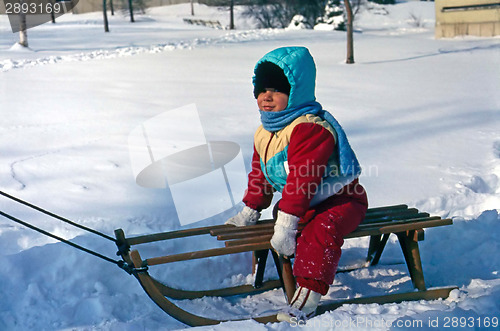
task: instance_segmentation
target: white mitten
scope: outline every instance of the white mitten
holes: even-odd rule
[[[274,228],[274,233],[270,243],[277,253],[282,255],[289,256],[294,255],[296,248],[296,239],[298,224],[300,218],[296,216],[286,213],[280,210],[278,213],[277,219]]]
[[[255,225],[261,214],[257,211],[249,207],[245,206],[239,213],[232,217],[228,219],[225,223],[226,225],[245,226],[251,225]]]

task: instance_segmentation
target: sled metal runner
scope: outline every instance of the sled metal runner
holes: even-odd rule
[[[295,280],[292,273],[292,263],[290,258],[279,256],[272,249],[270,242],[274,228],[274,220],[263,220],[252,226],[238,227],[227,225],[212,226],[167,232],[127,238],[121,229],[115,230],[116,242],[121,256],[126,263],[136,268],[134,274],[145,291],[156,304],[168,314],[181,322],[191,326],[196,326],[217,324],[224,321],[196,315],[181,309],[169,299],[192,299],[207,296],[220,296],[247,295],[282,287],[288,302],[295,291]],[[398,238],[413,285],[418,291],[377,296],[322,302],[317,310],[318,314],[335,309],[345,304],[385,303],[446,298],[456,286],[427,289],[425,284],[418,243],[424,239],[424,228],[452,225],[452,220],[430,215],[404,205],[395,205],[368,209],[365,219],[357,229],[346,237],[346,239],[369,236],[370,240],[366,262],[363,267],[375,266],[379,261],[390,234],[395,234]],[[148,272],[148,268],[165,264],[238,253],[253,252],[254,262],[255,284],[200,291],[191,291],[172,288],[153,278]],[[131,250],[132,246],[173,239],[190,237],[209,234],[215,241],[223,241],[225,246],[216,248],[142,259],[137,249]],[[264,268],[270,251],[273,257],[280,279],[263,282]],[[251,318],[261,323],[276,322],[276,314]]]

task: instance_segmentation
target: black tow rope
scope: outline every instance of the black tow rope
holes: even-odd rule
[[[51,233],[17,218],[0,210],[0,215],[8,219],[40,233],[46,236],[50,237],[68,245],[106,261],[116,265],[130,274],[136,274],[137,272],[146,271],[147,267],[136,268],[122,260],[116,260],[91,250]],[[1,191],[0,194],[1,195],[19,203],[43,213],[64,222],[84,230],[90,232],[117,243],[116,239],[100,232],[69,220],[32,204]]]
[[[19,203],[52,217],[69,224],[89,232],[93,233],[111,241],[116,242],[115,238],[111,237],[107,235],[90,228],[83,226],[61,216],[55,214],[25,201],[8,194],[0,190],[0,195],[1,195]]]

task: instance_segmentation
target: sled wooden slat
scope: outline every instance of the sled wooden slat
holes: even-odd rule
[[[415,213],[417,214],[405,215],[401,215],[397,217],[385,218],[379,218],[368,221],[370,222],[365,221],[360,224],[356,230],[364,229],[368,228],[379,227],[389,225],[400,224],[405,223],[418,222],[426,220],[431,216],[427,213]],[[433,218],[441,218],[435,216]]]
[[[219,225],[217,226],[212,226],[197,228],[182,230],[160,233],[140,236],[127,238],[127,242],[130,246],[135,245],[153,242],[172,239],[180,238],[199,235],[208,234],[210,233],[210,230],[222,228],[227,228],[232,226],[226,225]]]
[[[410,230],[414,230],[452,224],[451,219],[442,219],[437,216],[432,217],[427,217],[411,219],[391,221],[387,221],[376,224],[369,223],[362,224],[353,232],[347,235],[345,238],[352,238],[391,233],[395,233]],[[228,241],[225,243],[227,247],[237,246],[241,245],[254,243],[259,241],[268,240],[272,237],[273,230],[272,228],[266,233],[255,233],[256,235],[252,233],[247,233],[245,239]],[[238,237],[234,237],[227,235],[221,240],[237,239]]]
[[[399,216],[397,215],[402,215],[415,214],[419,212],[418,209],[414,208],[410,208],[406,209],[396,208],[398,209],[391,209],[386,211],[370,212],[367,211],[364,222],[368,222],[373,219],[380,218],[384,219],[387,218],[391,218]]]
[[[271,233],[273,233],[273,229],[272,227],[267,229],[262,229],[258,231],[244,231],[228,233],[223,234],[219,234],[217,237],[218,240],[222,240],[241,239],[265,235]]]
[[[370,213],[385,212],[393,210],[401,210],[408,209],[408,205],[404,204],[397,204],[399,205],[394,205],[378,207],[370,208],[367,211],[367,215],[372,214]]]
[[[265,220],[265,223],[259,222],[259,223],[255,225],[245,226],[244,229],[245,232],[258,232],[263,230],[267,230],[272,231],[272,230],[274,226],[274,220]],[[216,236],[228,234],[233,233],[238,233],[242,231],[242,227],[231,226],[229,226],[231,227],[212,230],[211,229],[210,233],[212,236]]]
[[[414,209],[416,210],[398,211],[400,212],[389,213],[385,215],[379,215],[381,214],[373,215],[367,215],[362,223],[363,224],[369,224],[373,223],[382,222],[387,220],[404,219],[416,218],[420,217],[415,215],[427,214],[425,215],[428,216],[430,215],[427,213],[420,213],[418,210]]]
[[[229,240],[225,241],[225,246],[228,247],[240,246],[243,245],[256,243],[264,241],[270,241],[272,237],[272,231],[270,234],[259,236],[253,237],[249,237],[245,239],[231,240]]]
[[[143,266],[151,266],[161,264],[183,261],[217,256],[246,252],[271,248],[270,243],[268,242],[261,242],[252,244],[229,247],[218,248],[177,254],[147,259],[143,262]]]
[[[357,230],[351,233],[344,237],[345,239],[359,237],[376,235],[381,234],[396,233],[427,228],[435,227],[445,225],[452,225],[452,219],[441,219],[437,217],[430,217],[425,220],[423,220],[416,222],[403,222],[399,224],[389,225],[378,227],[370,227],[363,229]]]

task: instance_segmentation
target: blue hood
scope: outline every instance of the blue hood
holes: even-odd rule
[[[316,100],[315,93],[316,67],[313,59],[307,48],[303,47],[282,47],[274,50],[266,54],[258,61],[254,69],[253,82],[255,86],[255,73],[258,66],[263,62],[270,62],[275,64],[282,69],[290,84],[290,94],[287,108],[293,108]]]

